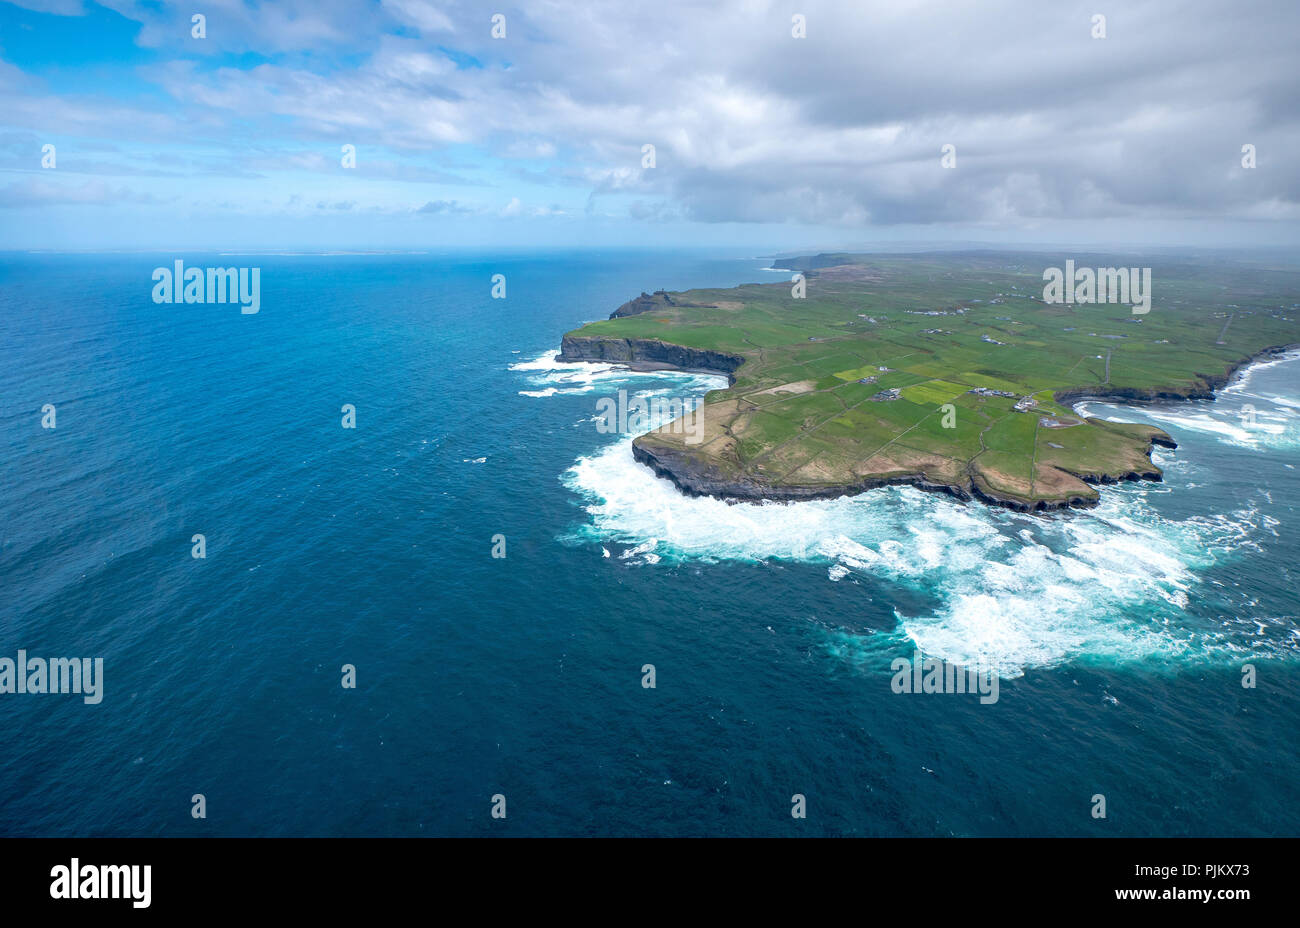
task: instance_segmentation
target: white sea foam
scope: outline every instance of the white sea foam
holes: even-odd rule
[[[1261,373],[1300,361],[1300,350],[1253,362],[1241,370],[1231,384],[1219,392],[1215,401],[1184,403],[1175,402],[1136,406],[1096,401],[1079,402],[1074,408],[1081,415],[1093,416],[1113,421],[1151,421],[1162,426],[1177,439],[1180,433],[1192,432],[1212,436],[1221,443],[1258,451],[1300,448],[1300,396],[1282,394],[1257,385]]]
[[[1280,396],[1275,394],[1260,394],[1261,398],[1275,405],[1291,409],[1300,409],[1300,401],[1293,398]]]
[[[1251,382],[1256,374],[1300,359],[1300,350],[1293,350],[1268,358],[1257,360],[1239,370],[1234,378],[1232,383],[1222,390],[1220,394],[1229,394],[1248,391]]]
[[[660,563],[785,560],[826,565],[828,583],[852,578],[904,588],[931,605],[895,612],[896,628],[862,634],[857,617],[846,616],[843,629],[825,629],[828,651],[878,667],[912,647],[957,664],[990,666],[1006,677],[1061,663],[1241,659],[1280,652],[1300,656],[1300,636],[1284,634],[1293,618],[1270,619],[1279,632],[1262,640],[1238,627],[1251,620],[1229,618],[1211,628],[1187,611],[1191,600],[1205,593],[1199,574],[1212,564],[1257,546],[1256,535],[1275,534],[1274,521],[1253,508],[1177,521],[1160,516],[1150,502],[1171,489],[1162,483],[1106,487],[1098,508],[1045,518],[956,501],[908,487],[884,488],[854,497],[803,502],[730,504],[717,499],[688,497],[633,459],[628,436],[581,458],[563,476],[564,483],[584,499],[587,518],[564,537],[569,542],[624,546],[618,557],[624,564],[651,567]],[[661,389],[705,391],[723,385],[725,379],[699,375],[634,373],[607,365],[559,364],[552,353],[511,367],[538,378],[536,386],[578,382],[572,393],[646,377],[669,378]],[[1236,442],[1229,420],[1209,419],[1202,427]],[[1187,464],[1158,455],[1156,460],[1172,472]]]
[[[654,372],[634,372],[621,365],[597,362],[570,362],[557,360],[558,350],[550,350],[533,359],[512,363],[508,369],[524,374],[534,390],[520,390],[520,395],[541,398],[557,395],[576,395],[614,388],[629,381],[640,382],[647,378],[662,382],[665,386],[659,390],[647,389],[642,395],[652,395],[672,388],[679,392],[697,393],[702,395],[710,390],[727,386],[727,377],[704,374],[684,374],[672,371]]]
[[[911,488],[885,488],[855,497],[795,503],[730,504],[716,499],[687,497],[631,458],[630,439],[623,439],[579,460],[564,476],[565,483],[585,498],[589,521],[575,529],[570,540],[629,545],[622,557],[638,563],[664,562],[785,559],[826,564],[831,581],[858,575],[930,594],[934,608],[914,614],[896,613],[899,627],[890,635],[839,635],[836,649],[863,659],[882,648],[896,656],[907,638],[926,653],[960,664],[991,666],[1006,676],[1074,660],[1130,661],[1157,658],[1202,658],[1238,652],[1233,633],[1188,629],[1180,621],[1200,583],[1196,571],[1238,550],[1262,529],[1260,512],[1252,509],[1182,521],[1167,521],[1148,504],[1148,485],[1108,487],[1099,508],[1046,519],[962,503]]]
[[[1190,431],[1214,436],[1220,442],[1254,450],[1300,447],[1300,402],[1285,398],[1238,393],[1228,399],[1224,398],[1208,403],[1145,406],[1138,408],[1114,404],[1082,402],[1073,407],[1079,415],[1101,418],[1110,421],[1130,422],[1145,419],[1157,423],[1177,439],[1179,431]]]

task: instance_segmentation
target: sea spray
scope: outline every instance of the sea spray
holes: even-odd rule
[[[1218,518],[1164,519],[1149,504],[1147,486],[1108,487],[1098,508],[1049,519],[963,503],[908,487],[885,488],[858,496],[793,504],[739,503],[685,496],[632,459],[627,438],[580,458],[562,479],[586,500],[586,519],[563,536],[569,543],[617,542],[663,563],[785,560],[826,566],[831,581],[855,575],[933,598],[933,611],[913,614],[898,612],[894,641],[863,642],[872,650],[910,641],[926,653],[957,664],[991,666],[1004,678],[1077,659],[1117,662],[1154,659],[1174,660],[1237,653],[1232,634],[1211,634],[1184,620],[1190,594],[1200,586],[1198,572],[1239,548],[1260,526],[1259,513],[1243,509]]]
[[[1201,573],[1256,546],[1255,535],[1270,530],[1258,509],[1241,508],[1176,520],[1163,517],[1151,501],[1171,491],[1165,484],[1105,487],[1098,508],[1047,518],[963,503],[908,487],[881,488],[859,496],[787,504],[686,497],[632,458],[630,437],[623,436],[578,459],[561,480],[584,500],[586,519],[564,531],[561,540],[573,544],[622,544],[620,562],[652,569],[658,564],[785,561],[825,567],[828,582],[852,581],[896,589],[899,599],[929,599],[930,609],[894,608],[895,629],[883,634],[826,631],[827,650],[868,670],[885,670],[902,645],[957,665],[989,667],[1002,678],[1075,661],[1173,666],[1257,655],[1297,657],[1300,639],[1286,634],[1286,617],[1267,617],[1268,636],[1259,637],[1254,623],[1244,618],[1224,623],[1189,613],[1191,599],[1203,593]],[[602,364],[557,362],[553,353],[511,366],[545,391],[584,393],[621,385],[646,385],[646,392],[708,390],[721,379],[670,372],[640,373]]]

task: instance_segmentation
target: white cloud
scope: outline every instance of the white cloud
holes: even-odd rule
[[[424,32],[455,32],[455,26],[446,14],[433,4],[422,0],[382,0],[382,6],[399,21],[416,27]]]
[[[279,57],[258,67],[206,69],[181,56],[141,70],[176,101],[165,108],[50,92],[11,66],[0,64],[0,122],[11,127],[115,139],[129,126],[134,139],[200,138],[228,148],[244,133],[330,154],[288,154],[286,168],[333,172],[338,144],[417,155],[465,145],[512,162],[504,171],[527,182],[622,198],[619,212],[637,217],[837,225],[1030,221],[1067,217],[1292,219],[1300,201],[1300,117],[1294,93],[1294,36],[1300,29],[1300,8],[1290,0],[1258,4],[1249,18],[1210,0],[1145,0],[1112,19],[1107,40],[1089,38],[1090,10],[1014,0],[976,4],[923,0],[867,9],[854,0],[808,4],[808,39],[792,40],[785,6],[748,0],[636,0],[606,5],[577,0],[540,0],[517,9],[505,5],[511,39],[492,40],[488,9],[477,3],[383,0],[381,16],[346,2],[222,5],[208,18],[212,47],[197,53],[175,40],[185,10],[116,0],[115,7],[146,24],[140,41],[179,55],[248,48]],[[399,182],[457,182],[454,177],[361,158],[358,169]],[[330,57],[291,54],[323,44],[337,45],[362,61],[342,68]],[[1243,173],[1237,152],[1246,140],[1259,146],[1261,169]],[[940,167],[940,146],[957,147],[957,168]],[[642,170],[640,148],[655,144],[657,167]],[[390,34],[396,23],[420,31],[421,39]],[[499,215],[529,215],[516,197]],[[426,192],[406,202],[440,202],[444,192]],[[276,170],[274,154],[258,160],[258,170]],[[455,40],[451,55],[434,45]]]

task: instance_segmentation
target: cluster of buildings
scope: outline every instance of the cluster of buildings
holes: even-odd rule
[[[1016,398],[1018,394],[1013,392],[982,387],[975,387],[966,392],[979,396],[990,397]],[[1013,407],[1018,411],[1024,411],[1036,407],[1036,400],[1031,396],[1022,396]]]

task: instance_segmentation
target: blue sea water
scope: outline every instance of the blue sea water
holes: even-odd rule
[[[1300,476],[1300,360],[1259,367],[1215,401],[1132,410],[1092,403],[1087,412],[1164,426],[1181,447],[1157,454],[1166,482],[1106,488],[1098,509],[1042,516],[1014,514],[901,487],[815,504],[743,506],[683,498],[630,459],[628,436],[600,433],[594,419],[602,396],[701,396],[713,378],[556,363],[559,335],[642,291],[775,279],[759,258],[666,251],[484,255],[5,255],[0,269],[0,656],[103,657],[104,701],[91,707],[75,696],[0,694],[0,835],[1255,835],[1300,833],[1300,596],[1296,595]],[[261,312],[243,316],[237,306],[153,304],[151,271],[180,257],[190,266],[260,266]],[[889,662],[919,647],[931,656],[998,667],[1000,699],[892,693]],[[790,817],[792,794],[807,796],[807,819]],[[207,536],[207,559],[191,558],[193,534]],[[496,273],[507,276],[507,299],[489,297]],[[356,666],[357,688],[340,686],[342,664]],[[57,428],[40,427],[44,404],[56,405]],[[356,429],[341,428],[343,404],[356,406]],[[507,797],[507,818],[491,817],[493,795]],[[1242,665],[1255,666],[1258,687],[1242,688]],[[655,665],[657,687],[642,688],[642,665]],[[207,818],[191,817],[193,795],[206,797]],[[1107,818],[1093,819],[1093,795],[1106,796]],[[494,535],[506,536],[507,557],[492,558]]]

